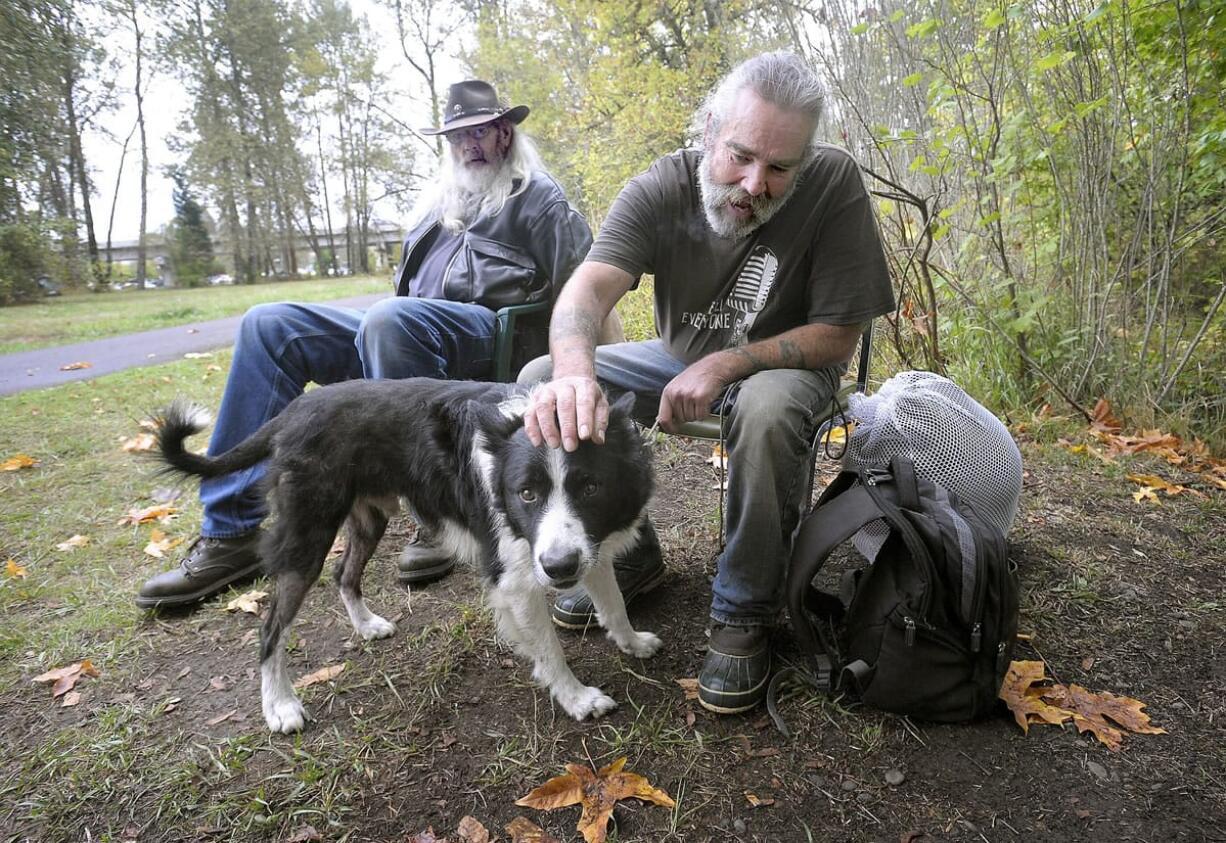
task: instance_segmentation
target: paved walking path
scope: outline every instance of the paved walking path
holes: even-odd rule
[[[0,396],[27,390],[54,386],[74,381],[89,379],[131,368],[173,361],[188,353],[208,351],[232,345],[241,316],[195,323],[64,346],[0,355]],[[390,294],[377,293],[325,302],[330,305],[365,308]],[[61,367],[80,362],[90,362],[90,368],[63,371]]]

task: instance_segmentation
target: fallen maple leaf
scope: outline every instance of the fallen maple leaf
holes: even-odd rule
[[[1135,502],[1140,503],[1147,501],[1158,503],[1159,499],[1155,493],[1155,488],[1144,486],[1132,495]]]
[[[295,830],[289,837],[285,838],[284,843],[307,843],[307,841],[317,841],[323,839],[321,834],[311,825],[305,825]]]
[[[59,697],[72,690],[81,676],[99,677],[101,672],[86,659],[67,666],[48,671],[33,678],[32,682],[43,683],[52,683],[52,689],[53,697]]]
[[[1180,485],[1170,483],[1154,475],[1142,475],[1128,474],[1127,479],[1151,490],[1159,490],[1170,496],[1175,496],[1187,492],[1205,498],[1204,494],[1196,490]]]
[[[299,689],[323,682],[329,681],[339,675],[344,669],[345,665],[343,663],[323,668],[301,677],[293,682],[293,688]]]
[[[1080,733],[1090,732],[1113,752],[1121,748],[1125,730],[1140,734],[1166,734],[1165,730],[1150,724],[1149,717],[1140,710],[1146,705],[1134,699],[1105,692],[1092,692],[1078,685],[1066,686],[1051,682],[1045,675],[1045,664],[1040,661],[1013,661],[1010,666],[999,694],[1013,712],[1016,721],[1026,734],[1031,723],[1041,722],[1057,725],[1072,721]]]
[[[81,700],[81,694],[76,691],[71,691],[64,694],[60,707],[70,707],[78,705]]]
[[[713,446],[711,457],[704,461],[717,469],[722,470],[727,469],[728,456],[727,451],[718,443]]]
[[[1073,715],[1073,721],[1080,733],[1090,732],[1112,751],[1118,751],[1121,747],[1124,736],[1123,730],[1141,734],[1166,734],[1166,730],[1151,725],[1149,716],[1140,710],[1146,705],[1134,699],[1105,692],[1092,692],[1075,684],[1067,686],[1055,685],[1044,697],[1053,703],[1071,711]]]
[[[1092,418],[1092,427],[1109,432],[1119,431],[1122,427],[1122,423],[1112,415],[1109,403],[1105,399],[1101,398],[1096,402],[1091,414]]]
[[[594,772],[584,765],[566,764],[567,774],[553,778],[515,802],[516,805],[541,810],[551,810],[581,803],[582,811],[577,827],[588,843],[603,843],[606,838],[608,821],[617,802],[623,799],[635,798],[671,808],[676,805],[667,793],[652,786],[646,778],[638,774],[622,771],[627,759],[623,757]]]
[[[78,548],[86,546],[89,542],[88,536],[77,534],[64,541],[55,545],[56,549],[65,552],[71,552]]]
[[[13,558],[9,558],[5,564],[5,576],[12,579],[26,578],[27,574],[26,568],[16,563]]]
[[[127,452],[148,451],[152,449],[155,444],[155,436],[151,433],[142,433],[132,437],[121,437],[122,450]]]
[[[260,607],[259,602],[268,596],[267,592],[254,590],[245,593],[229,601],[225,607],[225,611],[230,612],[243,611],[254,615],[258,615],[260,611]]]
[[[155,520],[165,523],[174,518],[178,512],[178,508],[160,503],[155,505],[143,508],[133,508],[125,515],[121,517],[117,523],[121,525],[137,525]]]
[[[154,529],[150,535],[150,540],[144,549],[144,553],[156,558],[163,558],[165,553],[183,542],[182,538],[172,538],[160,530]]]
[[[488,831],[482,823],[471,816],[466,815],[460,822],[456,832],[461,843],[490,843],[491,837]]]
[[[68,371],[88,369],[92,367],[92,363],[84,361],[78,361],[71,363],[65,364],[59,367],[61,371]]]
[[[515,818],[504,827],[511,838],[511,843],[562,843],[525,817],[520,816]]]
[[[14,471],[31,468],[38,464],[37,460],[25,454],[17,454],[0,463],[0,471]]]

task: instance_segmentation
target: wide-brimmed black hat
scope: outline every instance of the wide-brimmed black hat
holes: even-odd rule
[[[452,84],[449,88],[447,103],[444,111],[442,127],[421,129],[423,134],[435,135],[483,124],[502,118],[518,125],[529,113],[529,108],[523,104],[510,108],[500,101],[493,86],[482,80],[470,80]]]

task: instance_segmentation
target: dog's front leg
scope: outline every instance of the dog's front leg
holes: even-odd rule
[[[616,708],[616,702],[597,687],[584,685],[575,677],[568,664],[560,642],[550,620],[544,594],[539,588],[523,589],[496,587],[490,595],[499,631],[520,654],[533,661],[533,679],[547,689],[567,713],[575,719],[597,718]]]
[[[606,560],[602,560],[585,575],[583,584],[596,608],[599,623],[622,652],[637,658],[650,658],[662,647],[662,641],[652,632],[636,631],[629,621],[623,596],[617,585],[612,564]]]

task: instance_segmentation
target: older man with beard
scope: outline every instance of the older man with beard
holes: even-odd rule
[[[448,145],[436,177],[418,201],[395,282],[397,296],[380,301],[365,311],[321,305],[285,303],[256,306],[245,315],[238,332],[232,365],[208,453],[223,453],[274,417],[311,382],[326,384],[357,378],[405,378],[480,379],[491,375],[497,307],[552,300],[591,246],[591,232],[585,220],[568,202],[561,188],[545,171],[530,139],[516,128],[530,109],[501,105],[493,87],[484,81],[467,81],[450,86],[443,126],[422,131],[445,136]],[[259,572],[256,539],[266,509],[256,490],[262,466],[201,483],[204,512],[201,532],[177,568],[158,574],[142,585],[135,602],[141,608],[189,606]],[[406,550],[400,564],[402,582],[422,582],[445,574],[455,563],[435,553],[428,533]]]
[[[602,386],[637,394],[636,412],[645,422],[655,418],[666,431],[706,415],[721,404],[728,410],[729,474],[726,547],[718,560],[710,615],[713,627],[699,678],[699,701],[720,714],[747,710],[764,698],[770,671],[769,631],[780,613],[792,538],[802,508],[811,438],[868,321],[893,309],[892,290],[866,190],[857,166],[846,152],[815,140],[825,96],[819,79],[800,58],[783,52],[756,56],[735,68],[710,95],[695,116],[694,129],[704,144],[666,156],[630,182],[615,201],[585,262],[564,288],[554,310],[550,333],[550,356],[525,367],[521,383],[553,378],[536,391],[525,423],[531,440],[573,451],[582,438],[601,443],[609,414]],[[658,340],[594,347],[600,321],[643,274],[653,274]],[[618,582],[627,601],[659,581],[665,571],[657,557],[617,566]],[[587,595],[569,594],[554,603],[553,619],[562,626],[581,626],[595,618]]]

